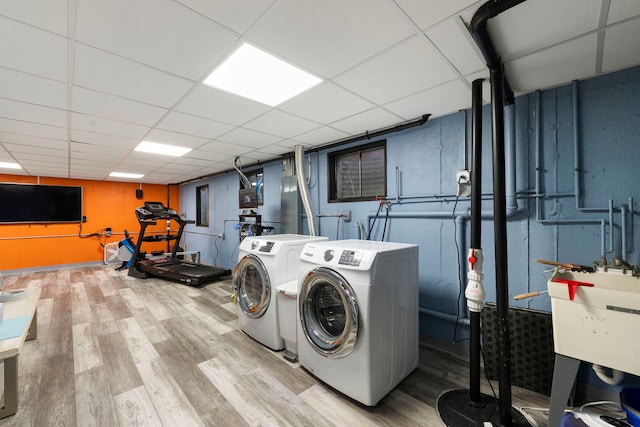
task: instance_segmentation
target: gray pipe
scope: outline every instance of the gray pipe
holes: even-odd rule
[[[296,172],[301,199],[306,213],[309,232],[310,236],[316,236],[315,217],[313,211],[306,179],[304,171],[304,156],[303,147],[299,145],[295,145],[295,156]]]

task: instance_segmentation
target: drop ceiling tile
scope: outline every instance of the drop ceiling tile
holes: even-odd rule
[[[144,140],[158,143],[178,146],[193,149],[207,142],[208,139],[191,135],[158,129],[152,129],[144,138]]]
[[[0,117],[7,119],[23,121],[23,122],[38,123],[52,126],[65,127],[67,123],[67,116],[66,111],[37,105],[0,98]]]
[[[331,126],[337,129],[345,132],[351,135],[356,135],[363,134],[368,131],[371,132],[391,126],[403,121],[400,117],[389,112],[381,108],[376,108],[334,123]],[[370,126],[373,122],[374,126]]]
[[[8,141],[14,138],[18,138],[22,135],[32,136],[42,138],[48,138],[56,140],[67,140],[67,130],[64,128],[25,122],[0,118],[0,128],[2,131],[2,141]]]
[[[475,4],[479,6],[481,2],[477,0],[450,0],[446,1],[436,0],[396,0],[396,2],[416,25],[423,30],[441,21],[457,15],[461,11]],[[474,10],[478,7],[473,7]]]
[[[285,147],[277,144],[273,144],[268,146],[262,147],[257,150],[256,151],[274,156],[280,156],[288,153],[292,151],[289,147]]]
[[[2,63],[12,69],[50,78],[62,82],[67,82],[67,42],[66,38],[0,16],[0,56]]]
[[[239,34],[243,33],[276,1],[272,0],[175,0],[228,28]]]
[[[529,93],[539,89],[545,89],[566,83],[572,80],[585,78],[594,74],[596,65],[596,58],[597,34],[591,34],[534,54],[530,55],[505,63],[505,68],[512,88],[516,94]]]
[[[278,106],[278,109],[319,123],[326,124],[330,123],[346,116],[353,115],[374,107],[374,104],[350,92],[331,82],[327,81],[322,83]]]
[[[167,171],[181,171],[190,170],[194,168],[200,168],[205,167],[211,164],[211,160],[207,159],[203,159],[199,151],[194,153],[194,157],[189,157],[183,156],[163,166],[163,169]]]
[[[255,119],[245,124],[244,127],[272,135],[278,136],[282,139],[294,136],[311,130],[320,127],[320,125],[309,120],[281,111],[274,109]],[[267,143],[275,142],[273,139]],[[222,139],[228,137],[225,134]],[[259,146],[267,145],[266,143]]]
[[[605,33],[603,54],[602,59],[602,72],[608,72],[633,66],[640,63],[640,19],[636,19],[607,29]]]
[[[64,146],[58,145],[48,147],[17,144],[3,143],[4,148],[15,157],[18,159],[30,160],[28,159],[45,159],[50,156],[54,162],[53,158],[59,158],[68,159],[68,153],[66,143]]]
[[[234,125],[240,125],[267,111],[271,107],[211,88],[203,86],[199,86],[194,90],[179,103],[175,109],[179,111],[206,118]]]
[[[231,125],[196,116],[175,111],[172,111],[159,122],[156,128],[197,136],[210,139],[216,138],[222,134],[234,128]]]
[[[213,153],[226,155],[227,157],[232,156],[238,156],[254,149],[253,147],[243,145],[236,143],[229,143],[221,141],[216,140],[200,147],[199,152],[209,152]]]
[[[0,143],[12,143],[16,145],[36,146],[47,147],[52,147],[60,149],[63,149],[67,147],[67,140],[59,140],[46,138],[42,138],[37,136],[10,133],[0,132]]]
[[[232,131],[218,138],[218,141],[234,144],[237,144],[246,147],[259,148],[274,143],[283,139],[283,138],[244,128],[237,128]]]
[[[280,145],[291,148],[301,144],[311,146],[315,146],[328,144],[332,142],[348,138],[351,134],[326,126],[303,134],[299,135],[292,139],[278,143]]]
[[[457,74],[425,40],[418,36],[415,36],[377,56],[351,69],[335,79],[337,83],[377,104],[383,104],[456,78]]]
[[[75,141],[71,141],[71,149],[72,155],[75,153],[89,153],[105,157],[109,157],[122,155],[123,156],[130,152],[133,147],[125,146],[119,146],[114,144],[104,145],[93,144]]]
[[[513,58],[518,57],[581,35],[598,27],[601,4],[601,0],[536,0],[522,3],[489,20],[488,25],[489,31],[496,48],[505,62]]]
[[[238,155],[226,153],[219,153],[207,151],[199,150],[198,157],[194,160],[201,161],[205,161],[209,166],[213,162],[228,162],[229,168],[233,167],[232,166],[232,159]],[[188,161],[195,159],[193,158],[187,158]]]
[[[67,33],[67,0],[19,0],[17,1],[4,1],[0,2],[0,14],[14,19],[55,33],[66,37]]]
[[[640,16],[640,3],[636,0],[616,0],[611,2],[610,1],[609,12],[607,22],[608,25],[626,19]]]
[[[168,110],[164,108],[138,102],[111,95],[98,92],[80,87],[74,87],[73,92],[72,111],[79,113],[104,117],[120,121],[150,126],[155,124]]]
[[[413,120],[425,114],[432,114],[431,118],[442,116],[461,109],[470,108],[471,102],[471,89],[464,81],[457,79],[453,81],[385,105],[384,107],[390,111],[402,117],[406,120]]]
[[[56,81],[4,68],[0,68],[0,81],[2,81],[2,85],[0,85],[0,97],[49,107],[66,109],[67,105],[67,85]]]
[[[425,32],[426,36],[433,42],[442,53],[460,73],[464,75],[481,70],[486,67],[485,63],[472,37],[460,19],[456,18],[444,22],[431,28]]]
[[[56,177],[63,178],[69,178],[68,168],[60,168],[46,167],[42,166],[42,167],[25,168],[25,172],[29,175],[34,176]]]
[[[175,104],[192,86],[193,82],[135,62],[76,42],[75,55],[75,70],[74,81],[75,85],[157,106],[168,108]]]
[[[238,35],[204,17],[200,14],[172,0],[138,0],[133,2],[126,0],[84,0],[77,3],[76,40],[84,43],[195,81],[200,79],[213,68],[215,62],[236,42]]]
[[[306,2],[286,0],[278,3],[247,32],[248,39],[323,77],[331,77],[380,52],[413,34],[415,30],[403,14],[393,3],[386,0],[354,0],[350,1],[334,0]]]
[[[126,148],[133,150],[139,143],[141,139],[136,139],[98,133],[74,129],[71,129],[71,139],[72,141],[103,146],[110,146]]]
[[[71,126],[72,129],[81,130],[89,132],[118,136],[140,140],[148,131],[149,127],[104,118],[85,114],[72,113]]]

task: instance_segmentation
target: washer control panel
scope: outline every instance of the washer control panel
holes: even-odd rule
[[[362,259],[362,253],[360,252],[349,250],[343,250],[338,263],[338,264],[351,266],[358,267]]]
[[[263,245],[259,248],[259,252],[261,252],[270,253],[272,249],[274,246],[274,242],[270,241],[267,241],[263,243]]]

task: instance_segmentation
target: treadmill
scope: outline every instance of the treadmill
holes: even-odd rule
[[[142,278],[156,277],[179,282],[189,285],[196,286],[216,280],[222,277],[231,275],[231,269],[197,263],[179,259],[177,255],[179,244],[185,225],[194,223],[195,221],[182,219],[175,210],[166,207],[160,202],[151,202],[145,201],[144,206],[136,209],[135,213],[141,227],[128,275],[133,277]],[[175,241],[169,257],[146,259],[145,253],[140,251],[143,242]],[[157,220],[172,220],[179,224],[178,234],[172,235],[167,231],[167,236],[145,236],[146,228],[150,225],[155,225]]]

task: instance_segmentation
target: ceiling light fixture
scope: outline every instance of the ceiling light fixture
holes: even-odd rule
[[[0,168],[13,169],[22,169],[22,168],[18,163],[6,162],[0,162]]]
[[[273,107],[295,96],[320,83],[321,79],[306,72],[249,44],[245,43],[239,48],[224,62],[205,79],[203,83],[210,86],[266,104]]]
[[[138,179],[143,177],[145,175],[141,174],[132,173],[118,172],[112,172],[108,175],[112,177],[125,178]]]
[[[135,149],[135,151],[164,155],[179,157],[191,151],[191,148],[182,147],[145,141],[142,141]]]

